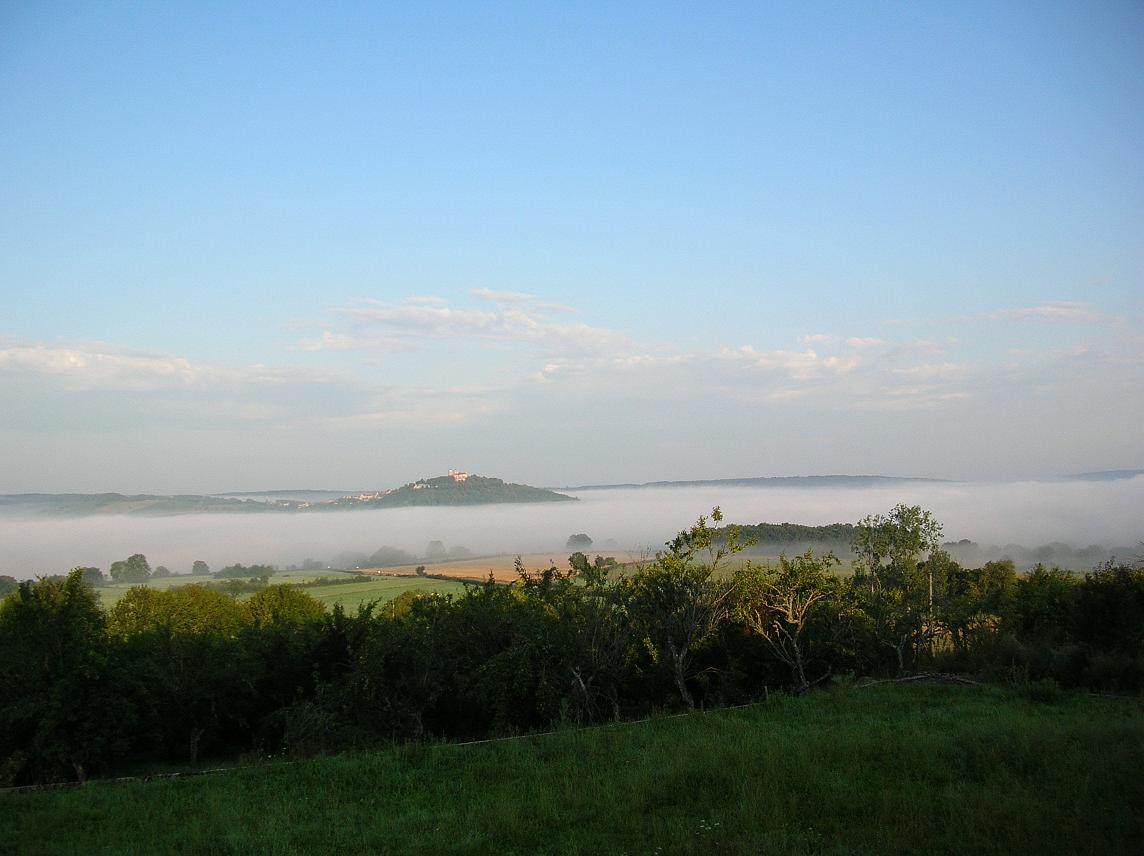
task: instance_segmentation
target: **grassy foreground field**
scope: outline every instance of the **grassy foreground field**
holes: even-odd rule
[[[0,852],[25,854],[550,853],[928,853],[1139,853],[1144,836],[1144,711],[1140,701],[1071,696],[1051,704],[1033,703],[1006,689],[883,684],[862,689],[843,687],[801,698],[780,697],[754,707],[473,745],[423,745],[177,780],[93,784],[74,790],[0,794]]]

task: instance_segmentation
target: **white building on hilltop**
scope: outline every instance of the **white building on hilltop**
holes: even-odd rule
[[[469,474],[465,472],[449,469],[448,474],[456,483],[462,483],[466,481],[469,476]]]

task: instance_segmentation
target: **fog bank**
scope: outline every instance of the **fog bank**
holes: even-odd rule
[[[941,483],[905,482],[877,488],[790,488],[698,487],[573,491],[581,502],[442,508],[425,507],[295,514],[188,515],[176,517],[0,518],[0,573],[20,577],[60,572],[77,565],[97,566],[106,571],[111,562],[137,552],[145,553],[153,567],[162,564],[177,573],[187,572],[195,559],[204,559],[215,569],[234,562],[292,564],[309,557],[325,561],[341,551],[371,552],[386,544],[420,555],[433,539],[480,554],[552,551],[552,558],[562,563],[568,551],[563,547],[569,534],[585,532],[596,541],[592,551],[624,557],[654,550],[701,515],[720,504],[728,522],[852,523],[870,513],[886,512],[898,502],[923,505],[944,525],[946,541],[967,538],[983,544],[1034,546],[1056,541],[1073,545],[1132,546],[1144,538],[1144,475],[1130,479],[1102,482]]]

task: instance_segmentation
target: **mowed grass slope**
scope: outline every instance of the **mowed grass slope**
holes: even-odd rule
[[[1012,691],[990,688],[882,685],[863,689],[839,688],[801,698],[778,697],[758,706],[476,745],[417,745],[181,780],[92,784],[75,790],[0,794],[0,810],[6,818],[0,852],[35,854],[539,853],[566,854],[632,853],[866,853],[889,854],[1139,853],[1144,836],[1144,715],[1140,701],[1071,696],[1049,705],[1028,702]]]

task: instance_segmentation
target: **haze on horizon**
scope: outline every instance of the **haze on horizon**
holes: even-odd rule
[[[61,572],[75,565],[108,568],[112,562],[138,552],[178,573],[187,573],[194,559],[203,559],[215,569],[232,563],[298,565],[308,558],[326,562],[343,552],[370,554],[385,545],[422,557],[430,540],[484,555],[550,552],[550,559],[562,567],[570,551],[565,547],[568,535],[585,531],[595,542],[590,552],[625,559],[649,557],[680,530],[719,504],[728,523],[790,522],[811,525],[853,523],[871,513],[884,513],[900,502],[923,505],[943,524],[946,541],[968,539],[993,549],[992,558],[1006,556],[1005,545],[1040,546],[1053,543],[1125,550],[1118,557],[1129,561],[1144,553],[1144,534],[1138,509],[1144,507],[1144,475],[1112,481],[976,483],[909,482],[862,488],[724,487],[720,486],[590,490],[573,492],[580,502],[446,507],[420,507],[289,514],[191,514],[167,517],[101,516],[60,518],[0,516],[0,572],[20,577]]]
[[[1001,481],[1144,465],[1144,5],[1137,3],[778,6],[748,3],[726,5],[298,7],[8,2],[0,14],[0,492],[208,493],[224,490],[392,487],[454,467],[538,486],[841,472]]]

